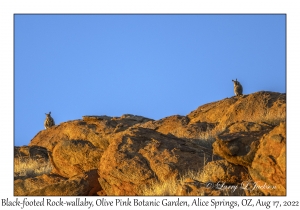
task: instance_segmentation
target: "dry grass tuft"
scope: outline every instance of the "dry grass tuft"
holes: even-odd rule
[[[19,157],[21,158],[15,158],[14,161],[14,175],[15,179],[21,177],[27,178],[32,177],[38,176],[44,174],[48,174],[51,172],[52,168],[51,164],[50,162],[42,161],[37,160],[29,158],[23,158]]]
[[[189,179],[199,180],[199,177],[201,173],[201,171],[196,172],[191,170],[188,170],[186,174],[182,175],[179,179],[175,180],[176,179],[162,181],[158,181],[151,184],[151,185],[144,188],[142,194],[144,196],[176,196],[178,192],[179,187],[183,184],[184,184],[184,180]]]
[[[173,132],[171,133],[176,137],[190,140],[199,145],[207,148],[211,148],[212,146],[212,145],[216,139],[217,136],[221,133],[225,131],[226,127],[227,126],[216,126],[215,128],[209,129],[206,131],[199,132],[195,135],[189,135],[187,131],[184,129],[180,129],[180,128]]]
[[[145,187],[142,191],[142,195],[145,196],[171,196],[176,194],[177,186],[178,184],[176,180],[170,179],[171,180],[161,181],[160,183],[160,181],[152,183],[150,186]]]

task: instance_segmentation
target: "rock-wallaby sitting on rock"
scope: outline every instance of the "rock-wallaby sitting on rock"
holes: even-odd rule
[[[46,118],[44,122],[44,125],[45,129],[49,128],[55,125],[54,119],[51,117],[51,112],[47,113],[49,114],[45,113],[46,114]]]
[[[241,83],[237,81],[237,78],[236,80],[232,80],[234,84],[234,92],[236,96],[242,96],[243,94],[243,88],[241,84],[239,84]]]

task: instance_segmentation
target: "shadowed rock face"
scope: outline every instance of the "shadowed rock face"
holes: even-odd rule
[[[253,184],[252,189],[262,191],[264,195],[286,195],[286,124],[283,120],[278,126],[265,126],[260,131],[246,132],[226,133],[219,136],[213,145],[213,152],[231,163],[242,166],[247,167],[251,180]]]
[[[14,158],[17,159],[23,159],[23,160],[31,158],[32,159],[42,161],[48,161],[49,157],[48,156],[48,152],[46,148],[38,146],[22,146],[20,147],[14,147]]]
[[[221,157],[234,164],[243,166],[247,167],[250,166],[254,158],[254,156],[258,148],[260,138],[265,134],[269,132],[272,128],[272,126],[261,124],[245,122],[237,122],[227,127],[227,129],[223,133],[218,136],[213,144],[213,153]]]
[[[187,181],[178,188],[178,195],[285,195],[285,145],[286,139],[284,122],[286,114],[286,101],[285,94],[262,91],[252,94],[229,98],[203,105],[199,107],[186,116],[174,115],[158,120],[154,120],[140,116],[126,114],[120,117],[98,116],[83,116],[82,120],[68,121],[41,131],[32,139],[29,145],[21,148],[15,147],[15,155],[29,158],[38,157],[51,162],[53,174],[37,177],[39,185],[44,187],[31,189],[19,187],[14,191],[16,195],[72,195],[143,195],[143,189],[154,182],[175,179],[189,171],[203,171],[203,176],[194,181]],[[257,182],[275,186],[279,191],[258,190],[227,192],[214,189],[207,189],[201,184],[207,181],[214,182],[223,182],[231,185],[240,184],[248,179],[252,186]],[[27,179],[15,177],[15,186],[27,186],[33,177]],[[68,188],[66,192],[55,191],[60,185],[62,190]],[[50,180],[50,184],[42,185],[44,179]],[[61,177],[55,179],[51,176]],[[88,175],[92,171],[92,175]]]

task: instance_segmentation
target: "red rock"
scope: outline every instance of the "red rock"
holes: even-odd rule
[[[266,195],[286,195],[286,123],[282,122],[279,126],[276,127],[266,135],[260,140],[259,148],[255,155],[255,157],[249,170],[251,176],[259,189]]]
[[[190,142],[171,136],[165,135],[150,129],[140,128],[132,128],[117,135],[109,142],[111,142],[109,146],[102,156],[100,161],[99,176],[100,176],[99,180],[101,185],[108,195],[141,195],[142,191],[142,188],[156,181],[163,181],[169,179],[174,179],[178,178],[180,174],[184,173],[189,170],[198,170],[204,165],[204,148]],[[206,158],[211,157],[209,153],[206,154]]]

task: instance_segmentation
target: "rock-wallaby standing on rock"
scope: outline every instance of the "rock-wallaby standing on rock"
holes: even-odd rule
[[[239,84],[241,83],[237,81],[237,78],[236,80],[232,80],[234,84],[234,92],[236,96],[242,96],[243,94],[243,88],[241,84]]]
[[[49,114],[45,113],[46,114],[46,118],[44,122],[44,125],[45,129],[49,128],[55,125],[54,119],[51,117],[51,112],[47,113]]]

